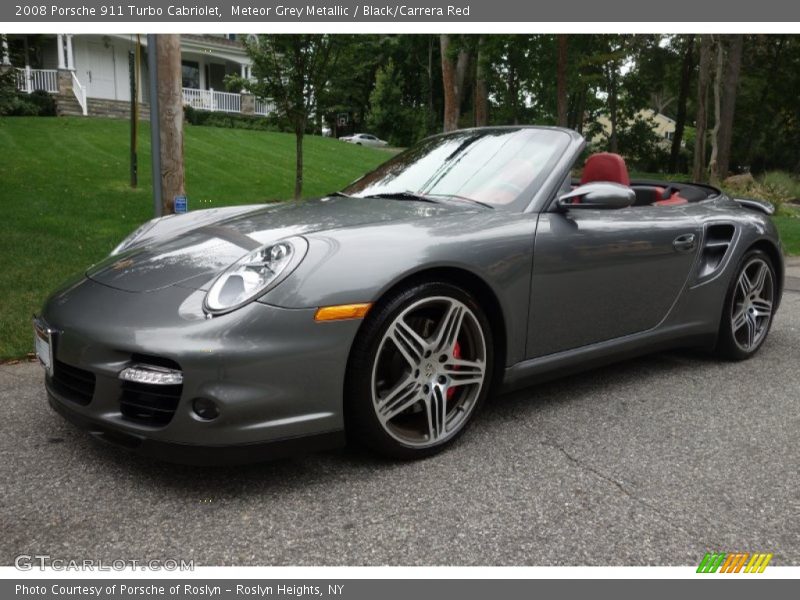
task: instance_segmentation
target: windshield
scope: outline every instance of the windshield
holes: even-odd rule
[[[518,200],[528,202],[535,191],[569,145],[570,138],[567,133],[556,130],[531,128],[467,130],[430,138],[391,159],[346,188],[343,193],[358,197],[409,193],[429,197],[467,198],[495,206],[510,205]]]

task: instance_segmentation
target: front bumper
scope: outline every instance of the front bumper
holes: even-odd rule
[[[130,433],[101,421],[92,420],[72,409],[48,392],[48,399],[51,407],[68,421],[91,434],[95,438],[103,442],[135,452],[144,456],[181,464],[203,466],[214,466],[257,462],[299,455],[343,446],[345,442],[344,431],[333,431],[263,442],[222,446],[199,445],[168,442]]]
[[[338,446],[344,443],[343,392],[347,355],[361,321],[314,322],[314,309],[283,309],[254,302],[227,315],[206,319],[201,306],[204,292],[173,286],[146,293],[123,292],[84,278],[50,297],[41,314],[42,319],[53,331],[53,372],[45,377],[50,404],[64,417],[103,440],[152,456],[182,463],[213,464],[254,461],[310,450]],[[157,421],[129,413],[130,390],[118,375],[126,366],[163,360],[180,368],[184,382],[174,392],[169,411],[160,413]],[[212,400],[220,410],[217,419],[202,420],[193,410],[194,399]],[[157,398],[160,388],[154,387],[133,400]]]

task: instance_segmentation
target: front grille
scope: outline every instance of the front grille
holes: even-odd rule
[[[120,400],[120,409],[123,416],[130,420],[145,424],[163,426],[170,422],[177,408],[182,391],[182,385],[160,385],[146,384],[126,381],[122,383],[122,394]]]
[[[91,372],[68,365],[58,360],[55,360],[53,374],[51,384],[54,390],[63,397],[84,406],[88,405],[91,401],[93,397],[95,388],[95,375]]]

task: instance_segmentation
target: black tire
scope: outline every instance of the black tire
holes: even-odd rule
[[[738,361],[750,358],[756,354],[766,339],[774,317],[774,311],[777,289],[777,282],[774,266],[769,255],[760,250],[755,249],[747,252],[739,262],[728,287],[721,317],[717,343],[715,353],[721,358]],[[763,329],[759,329],[758,339],[749,347],[744,347],[734,330],[733,315],[738,306],[737,299],[742,294],[737,289],[744,269],[751,269],[753,264],[761,262],[765,264],[769,272],[769,278],[765,282],[765,287],[769,281],[772,309],[768,317],[763,323]]]
[[[386,457],[407,460],[420,459],[436,454],[451,444],[462,435],[477,414],[489,393],[491,387],[494,356],[491,326],[482,308],[472,295],[452,283],[441,281],[430,281],[415,284],[390,294],[375,305],[366,318],[353,345],[348,364],[345,388],[345,421],[348,440],[361,444]],[[483,381],[477,394],[473,391],[469,410],[461,410],[465,414],[462,421],[446,438],[422,447],[402,441],[390,434],[378,418],[376,405],[373,399],[373,370],[377,370],[378,353],[386,344],[385,335],[399,317],[426,300],[434,302],[442,298],[447,298],[461,303],[470,310],[475,319],[470,319],[471,327],[479,326],[485,347],[483,352],[484,370]],[[426,404],[422,401],[399,416],[403,418],[415,408],[424,413]],[[446,394],[445,406],[451,402],[451,396]],[[443,415],[455,414],[445,407]],[[475,389],[468,386],[460,389]]]

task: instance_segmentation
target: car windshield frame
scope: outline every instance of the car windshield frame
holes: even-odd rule
[[[490,205],[495,208],[520,212],[525,211],[573,146],[573,137],[565,130],[550,127],[512,126],[460,130],[427,138],[383,163],[343,189],[342,193],[352,197],[368,198],[384,195],[414,194],[436,198],[465,198]]]

